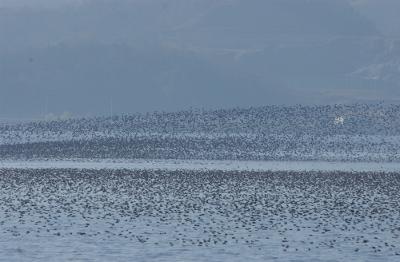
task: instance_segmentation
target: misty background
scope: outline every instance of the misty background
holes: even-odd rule
[[[190,108],[219,108],[275,104],[324,104],[386,101],[396,104],[400,100],[400,1],[396,0],[108,0],[34,0],[0,0],[0,119],[39,118],[49,114],[83,116],[143,112],[156,110],[171,111]]]

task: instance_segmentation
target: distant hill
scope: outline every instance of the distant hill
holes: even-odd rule
[[[368,103],[384,100],[398,104],[400,97],[399,63],[400,59],[400,41],[383,32],[369,13],[364,12],[360,5],[350,5],[348,1],[308,0],[256,0],[252,1],[236,0],[173,0],[169,1],[119,0],[115,1],[86,1],[82,4],[48,8],[0,8],[0,118],[36,118],[52,113],[59,115],[66,111],[79,116],[109,114],[111,105],[115,113],[131,113],[158,110],[180,110],[192,107],[219,108],[258,106],[269,104],[283,105],[304,104]]]

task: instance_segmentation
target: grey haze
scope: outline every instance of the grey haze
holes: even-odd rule
[[[400,1],[394,0],[139,0],[88,1],[3,0],[0,4],[0,118],[30,118],[52,113],[57,115],[67,112],[77,115],[103,115],[112,112],[116,114],[160,110],[170,111],[192,107],[213,108],[275,104],[323,104],[385,101],[397,103],[400,98],[400,17]]]

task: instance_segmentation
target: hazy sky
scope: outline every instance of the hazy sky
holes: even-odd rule
[[[117,114],[158,110],[177,110],[192,107],[217,108],[222,107],[304,103],[311,104],[369,102],[384,100],[397,103],[400,99],[400,1],[396,0],[108,0],[0,0],[0,118],[42,117],[46,114],[102,115],[110,113],[112,103],[113,112]]]
[[[1,0],[0,2],[0,6],[5,7],[21,7],[25,6],[36,7],[49,7],[60,6],[73,3],[74,4],[81,3],[86,0]]]

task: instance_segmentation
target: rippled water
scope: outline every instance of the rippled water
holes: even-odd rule
[[[88,159],[66,160],[53,160],[31,160],[27,161],[13,160],[6,160],[0,161],[0,168],[17,169],[93,169],[97,170],[106,169],[113,170],[118,169],[141,170],[166,170],[170,171],[183,170],[192,170],[204,171],[208,170],[227,171],[302,171],[306,172],[313,171],[319,171],[330,172],[334,171],[351,172],[400,172],[400,163],[394,162],[346,162],[324,161],[245,161],[223,160],[169,160],[161,159],[157,160],[143,159],[132,160],[114,159]]]

